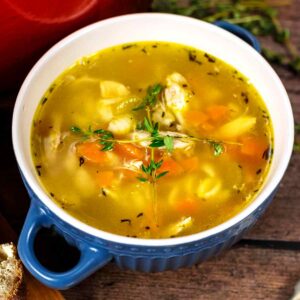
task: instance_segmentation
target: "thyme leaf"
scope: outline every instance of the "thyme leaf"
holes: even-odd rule
[[[211,145],[213,149],[215,157],[216,156],[220,156],[224,151],[224,147],[221,143],[212,141],[213,142],[210,142]]]
[[[170,136],[165,136],[163,140],[165,146],[168,152],[172,152],[174,148],[174,138]]]
[[[74,133],[82,133],[82,130],[80,128],[75,126],[71,126],[70,131]]]
[[[154,159],[151,159],[148,165],[143,164],[141,167],[142,172],[145,173],[146,177],[139,176],[137,179],[143,182],[147,182],[146,181],[154,183],[156,182],[156,180],[162,177],[168,173],[168,171],[160,172],[162,173],[157,174],[157,170],[162,166],[163,162],[163,160],[158,161],[154,161]]]
[[[115,144],[114,136],[113,136],[112,132],[102,129],[100,129],[92,130],[91,124],[86,131],[85,131],[80,128],[76,126],[71,126],[70,131],[76,134],[81,134],[84,140],[89,138],[92,136],[97,136],[99,144],[103,146],[101,150],[102,151],[109,151],[113,149]]]
[[[163,88],[164,87],[160,84],[155,84],[155,85],[148,87],[146,96],[145,97],[140,105],[134,108],[133,107],[133,111],[137,111],[143,109],[144,109],[148,106],[152,107],[156,104],[158,96],[161,92]]]
[[[166,175],[168,175],[166,174],[170,172],[169,171],[165,171],[160,173],[156,176],[156,179],[158,179]]]

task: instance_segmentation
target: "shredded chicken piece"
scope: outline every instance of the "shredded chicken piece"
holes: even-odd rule
[[[158,123],[162,126],[169,127],[173,124],[174,124],[176,120],[175,117],[171,111],[162,105],[160,104],[159,106],[158,104],[154,110],[152,117],[153,121]]]
[[[169,131],[159,131],[160,136],[165,137],[165,136],[176,137],[180,137],[178,138],[174,138],[174,149],[181,149],[188,150],[192,149],[195,145],[194,141],[188,139],[188,135],[182,133]],[[136,131],[131,134],[130,137],[132,140],[136,141],[135,143],[144,147],[148,147],[149,146],[151,142],[150,138],[151,136],[149,132],[143,131]],[[158,148],[163,149],[166,147],[162,146],[164,147],[160,147]]]
[[[175,72],[166,77],[166,83],[167,87],[165,89],[163,97],[166,104],[166,107],[170,109],[174,114],[179,123],[182,124],[184,121],[182,114],[182,112],[186,109],[188,101],[191,95],[188,86],[186,79],[179,73]]]
[[[132,115],[123,115],[115,117],[111,120],[108,126],[108,130],[112,132],[113,134],[118,135],[123,135],[128,133],[134,128],[135,124],[134,117],[133,119]]]

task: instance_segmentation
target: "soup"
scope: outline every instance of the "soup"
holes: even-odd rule
[[[272,127],[268,112],[259,94],[248,80],[231,66],[211,55],[182,45],[160,42],[139,42],[109,48],[79,60],[56,79],[43,96],[36,112],[32,127],[32,156],[40,182],[54,202],[74,217],[89,225],[105,231],[130,237],[147,238],[170,238],[199,232],[220,224],[234,216],[246,207],[260,190],[268,171],[273,150]]]

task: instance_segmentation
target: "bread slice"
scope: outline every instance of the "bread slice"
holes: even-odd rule
[[[13,243],[8,243],[0,245],[0,300],[10,300],[17,299],[20,288],[23,281],[23,268],[21,262],[17,257],[17,253],[16,248]]]

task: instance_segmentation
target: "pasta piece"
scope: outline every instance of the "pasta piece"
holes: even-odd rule
[[[168,110],[164,109],[160,106],[154,110],[152,117],[154,122],[156,122],[163,126],[168,127],[169,127],[175,122],[175,118],[173,114]]]
[[[126,113],[130,111],[135,107],[141,102],[141,99],[137,97],[130,97],[126,99],[121,99],[118,104],[117,104],[115,108],[115,112],[118,114],[122,113]]]
[[[204,163],[201,168],[208,176],[212,177],[216,176],[216,172],[211,163]]]
[[[217,178],[208,177],[208,178],[203,179],[200,183],[197,189],[197,196],[202,199],[208,199],[217,196],[217,195],[220,191],[222,186],[221,180]]]
[[[149,146],[150,143],[148,139],[152,136],[151,135],[150,133],[145,131],[139,130],[140,131],[136,131],[130,134],[130,139],[136,142],[134,143],[137,144],[143,147],[145,147]]]
[[[185,109],[187,105],[187,101],[190,95],[185,86],[184,88],[183,85],[187,85],[187,83],[185,79],[181,74],[177,73],[172,73],[172,74],[168,76],[166,80],[167,84],[167,86],[164,92],[164,95],[167,106],[168,107],[175,113],[181,112],[181,111]]]
[[[248,132],[252,129],[253,129],[256,123],[256,117],[246,116],[241,116],[231,121],[220,127],[216,134],[215,135],[220,138],[224,139],[235,138],[240,136]]]
[[[96,191],[96,187],[97,188],[94,180],[86,169],[82,168],[78,168],[76,172],[74,174],[74,185],[82,197],[89,197],[93,195]]]
[[[108,125],[108,130],[112,132],[113,134],[118,135],[123,135],[127,134],[134,129],[135,126],[135,122],[133,116],[129,115],[124,115],[113,118]]]
[[[67,171],[71,174],[73,174],[78,167],[79,165],[79,161],[78,156],[74,153],[70,151],[69,150],[68,155],[65,155],[65,159],[63,160],[63,164]]]
[[[174,185],[171,190],[168,197],[168,202],[172,205],[178,200],[180,189],[178,186],[179,185]]]
[[[176,72],[173,73],[168,76],[167,75],[166,81],[168,86],[172,85],[174,83],[182,85],[187,85],[187,81],[180,73]]]
[[[110,101],[107,101],[107,99],[101,99],[97,104],[97,110],[100,120],[105,121],[103,122],[108,122],[112,120],[114,115],[113,112],[112,104],[116,101],[113,98],[114,102]]]
[[[139,172],[143,163],[143,161],[139,160],[131,160],[129,161],[125,161],[123,165],[124,167],[125,168],[132,171],[137,172]]]
[[[128,96],[129,94],[129,89],[124,85],[118,82],[114,81],[105,80],[100,82],[100,87],[101,97],[104,98],[112,98]]]

